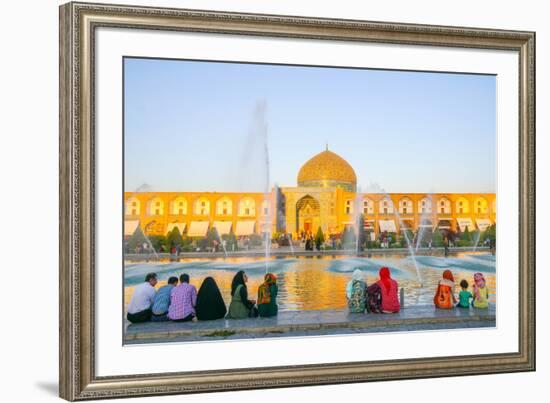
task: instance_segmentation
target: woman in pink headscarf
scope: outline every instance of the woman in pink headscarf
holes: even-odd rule
[[[390,269],[387,267],[382,267],[379,272],[380,279],[377,283],[381,290],[381,306],[382,312],[387,313],[397,313],[400,309],[400,305],[398,295],[398,284],[395,280],[391,278]]]

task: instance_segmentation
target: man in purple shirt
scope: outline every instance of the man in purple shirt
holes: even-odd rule
[[[168,312],[168,317],[170,320],[179,322],[190,321],[195,317],[195,309],[197,294],[195,286],[189,284],[189,274],[182,274],[180,277],[180,284],[171,291],[171,301]]]

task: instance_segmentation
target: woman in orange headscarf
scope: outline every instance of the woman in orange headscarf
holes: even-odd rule
[[[379,272],[380,279],[377,283],[380,288],[381,300],[381,308],[383,313],[395,313],[399,312],[400,308],[400,304],[398,296],[398,285],[396,281],[391,278],[390,269],[387,267],[382,267]]]
[[[453,275],[450,270],[445,270],[443,273],[443,279],[439,281],[437,289],[434,298],[434,303],[437,308],[444,309],[450,309],[455,306],[457,301],[454,294],[454,290],[455,284]]]

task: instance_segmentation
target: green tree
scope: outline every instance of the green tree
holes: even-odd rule
[[[156,252],[167,252],[166,239],[167,238],[163,235],[153,235],[149,237],[150,242]]]
[[[460,240],[463,241],[471,242],[472,238],[470,232],[469,233],[469,228],[470,227],[466,226],[464,231],[460,234]]]
[[[214,241],[220,242],[219,241],[219,237],[216,228],[213,227],[209,229],[206,236],[206,245],[210,247],[211,247],[214,245]]]
[[[438,229],[437,229],[433,232],[432,239],[432,244],[434,247],[438,247],[443,246],[444,240],[443,235],[442,235],[440,230]]]
[[[134,232],[130,237],[128,240],[128,245],[130,252],[134,252],[139,244],[140,248],[144,243],[148,243],[146,238],[140,226],[138,226]]]
[[[223,239],[226,243],[226,249],[229,251],[237,250],[238,243],[237,242],[237,238],[232,230],[231,230],[229,234],[226,234],[222,235],[222,241]]]
[[[181,247],[183,244],[183,239],[178,227],[176,226],[167,234],[166,241],[166,245],[169,249],[169,250],[173,247]]]
[[[493,244],[496,240],[496,224],[492,224],[491,226],[487,227],[485,231],[482,233],[480,241],[485,242],[488,238]]]

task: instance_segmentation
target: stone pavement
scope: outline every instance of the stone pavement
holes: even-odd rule
[[[407,307],[397,314],[351,314],[346,311],[323,310],[319,311],[294,311],[280,312],[277,317],[236,320],[223,319],[212,321],[184,322],[153,322],[126,325],[125,344],[134,344],[152,342],[185,341],[293,336],[339,334],[420,330],[430,330],[455,328],[489,327],[495,326],[495,306],[488,309],[465,309],[439,310],[430,305],[418,305]]]

